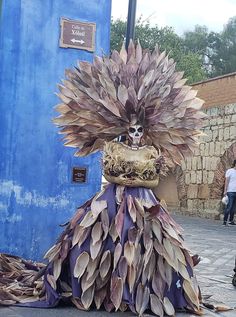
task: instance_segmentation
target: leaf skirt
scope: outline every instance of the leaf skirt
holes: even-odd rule
[[[78,209],[55,244],[45,255],[49,262],[47,266],[39,263],[28,262],[20,258],[7,255],[0,254],[0,304],[6,305],[13,304],[35,307],[54,307],[61,301],[71,302],[81,310],[98,309],[105,309],[109,311],[119,310],[124,311],[128,309],[140,316],[147,311],[157,316],[167,315],[171,316],[179,309],[185,309],[200,314],[199,299],[199,288],[193,273],[193,261],[182,237],[182,230],[156,198],[151,190],[143,187],[126,187],[114,184],[109,184],[100,192]]]

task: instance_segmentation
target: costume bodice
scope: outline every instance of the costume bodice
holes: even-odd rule
[[[104,147],[103,162],[103,170],[105,179],[112,183],[116,183],[121,185],[133,187],[141,186],[143,187],[152,188],[157,186],[159,179],[159,175],[157,171],[156,164],[156,160],[160,155],[156,149],[152,146],[144,146],[134,149],[122,143],[111,141],[113,142],[107,142]]]

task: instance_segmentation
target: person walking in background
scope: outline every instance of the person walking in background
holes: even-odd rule
[[[236,225],[234,221],[234,215],[236,207],[236,158],[233,162],[233,164],[232,168],[231,168],[226,171],[225,178],[224,195],[226,196],[227,194],[228,198],[228,202],[225,208],[224,212],[224,216],[223,225],[227,225],[228,217],[229,219],[229,225]]]

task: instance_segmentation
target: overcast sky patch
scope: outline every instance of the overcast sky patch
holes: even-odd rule
[[[229,18],[236,16],[236,0],[181,0],[137,0],[137,5],[136,18],[140,17],[142,14],[143,20],[148,20],[153,25],[158,25],[159,27],[172,26],[177,34],[182,35],[184,31],[193,30],[195,25],[203,25],[207,26],[209,31],[219,32],[223,30],[223,26],[228,22]],[[126,20],[128,9],[128,0],[112,0],[112,17],[115,19],[119,19]]]

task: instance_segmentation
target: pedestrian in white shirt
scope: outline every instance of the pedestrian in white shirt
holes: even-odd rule
[[[236,160],[234,160],[232,168],[231,168],[226,171],[225,177],[225,181],[224,194],[228,196],[228,203],[224,211],[224,216],[223,225],[227,225],[227,221],[229,220],[228,224],[231,225],[236,225],[234,221],[234,215],[236,207]]]

